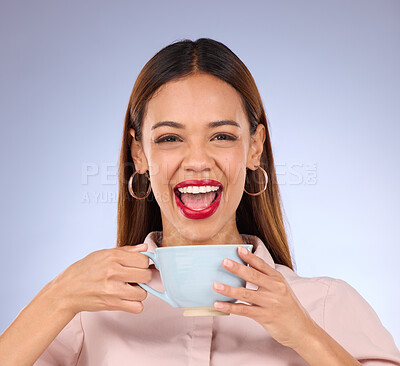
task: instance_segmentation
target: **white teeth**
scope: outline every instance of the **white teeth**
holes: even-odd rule
[[[220,188],[217,186],[189,186],[182,188],[178,188],[179,192],[184,193],[190,193],[194,194],[212,192],[212,191],[216,191]]]

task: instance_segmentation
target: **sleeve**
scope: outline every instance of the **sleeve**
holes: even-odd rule
[[[81,313],[78,313],[62,330],[32,366],[76,366],[83,346],[84,334],[81,321]]]
[[[383,366],[396,365],[400,366],[400,353],[395,344],[393,337],[383,325],[375,312],[365,299],[351,286],[344,281],[337,279],[332,279],[326,298],[324,310],[324,323],[326,332],[332,336],[335,340],[363,365],[370,366]]]

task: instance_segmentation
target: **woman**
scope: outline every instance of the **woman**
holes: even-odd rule
[[[126,115],[120,159],[117,248],[96,251],[69,267],[41,290],[0,337],[0,365],[224,365],[400,365],[400,355],[391,336],[368,304],[353,288],[343,281],[330,278],[303,278],[294,273],[282,217],[280,200],[266,118],[261,99],[252,76],[243,63],[224,44],[204,37],[194,42],[187,40],[174,43],[161,50],[143,68],[133,88]],[[236,288],[214,283],[214,291],[237,299],[237,303],[215,303],[215,309],[231,315],[217,317],[182,317],[182,309],[175,309],[143,290],[137,283],[146,283],[158,289],[162,287],[159,273],[141,251],[154,251],[157,246],[219,244],[227,243],[254,244],[253,253],[238,251],[247,266],[233,262],[221,263],[225,269],[246,280],[246,287]],[[187,186],[195,186],[195,192],[178,191],[176,185],[183,182]],[[197,186],[210,186],[207,192],[196,192]],[[221,201],[216,208],[212,204],[218,195]]]

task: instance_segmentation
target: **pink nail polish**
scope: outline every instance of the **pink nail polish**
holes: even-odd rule
[[[224,264],[225,266],[231,268],[229,267],[233,267],[233,263],[232,261],[228,259],[224,259]]]

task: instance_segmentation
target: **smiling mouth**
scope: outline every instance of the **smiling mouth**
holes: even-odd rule
[[[178,189],[174,189],[174,193],[179,199],[182,204],[192,210],[198,211],[203,210],[207,208],[212,205],[221,193],[223,188],[220,186],[217,191],[203,193],[199,192],[200,193],[181,193]]]

